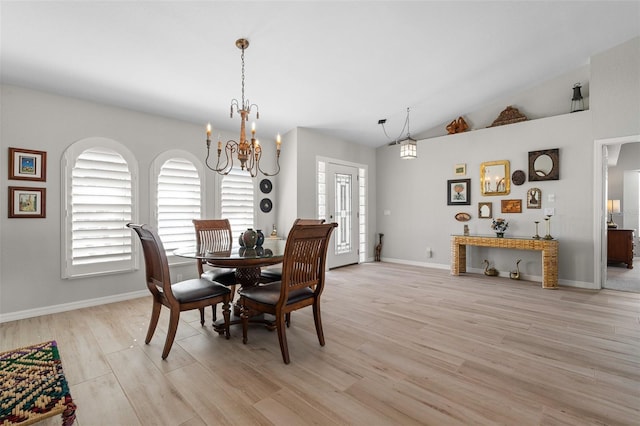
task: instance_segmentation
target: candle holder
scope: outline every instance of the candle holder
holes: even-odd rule
[[[550,217],[552,216],[548,216],[544,219],[546,222],[546,235],[542,238],[545,240],[553,240],[553,238],[550,234]]]
[[[535,225],[535,234],[532,238],[536,240],[542,239],[541,238],[538,233],[538,229],[539,221],[534,221]]]

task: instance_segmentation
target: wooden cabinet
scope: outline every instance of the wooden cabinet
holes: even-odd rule
[[[621,229],[607,229],[607,259],[609,263],[626,263],[628,269],[633,269],[633,264],[634,234],[635,230]]]

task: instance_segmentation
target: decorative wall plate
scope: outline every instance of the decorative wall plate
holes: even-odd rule
[[[271,192],[272,188],[272,182],[268,179],[265,178],[260,181],[260,189],[262,193],[267,194]]]
[[[267,213],[271,211],[272,209],[272,203],[270,199],[268,198],[263,198],[260,202],[260,208],[262,212]]]
[[[466,222],[470,220],[471,219],[471,215],[468,213],[464,212],[460,212],[455,215],[455,219],[458,221],[462,222]]]
[[[521,185],[525,182],[526,178],[526,177],[525,173],[521,170],[517,170],[513,172],[512,177],[512,182],[516,185]]]

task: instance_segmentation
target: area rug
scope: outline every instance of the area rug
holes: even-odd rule
[[[62,422],[64,426],[72,425],[75,420],[75,411],[76,407],[72,400],[62,366],[56,341],[49,341],[34,345],[0,353],[0,425],[4,426],[15,425],[29,425],[51,416],[62,414]]]

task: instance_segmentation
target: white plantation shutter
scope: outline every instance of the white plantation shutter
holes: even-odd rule
[[[65,209],[64,226],[65,241],[63,265],[63,274],[65,278],[130,270],[136,266],[132,250],[132,233],[126,226],[133,218],[134,193],[132,172],[129,164],[121,154],[113,149],[97,146],[81,151],[79,155],[73,155],[77,150],[71,146],[65,154],[65,183],[63,192]]]
[[[195,234],[192,219],[201,219],[201,186],[199,172],[191,161],[181,158],[172,158],[163,163],[157,179],[157,223],[158,233],[169,256],[175,249],[195,245]]]
[[[255,187],[254,180],[247,171],[233,169],[230,173],[223,177],[221,185],[221,217],[229,220],[232,230],[234,238],[238,238],[241,232],[244,232],[248,228],[253,228],[254,220],[254,193]]]

